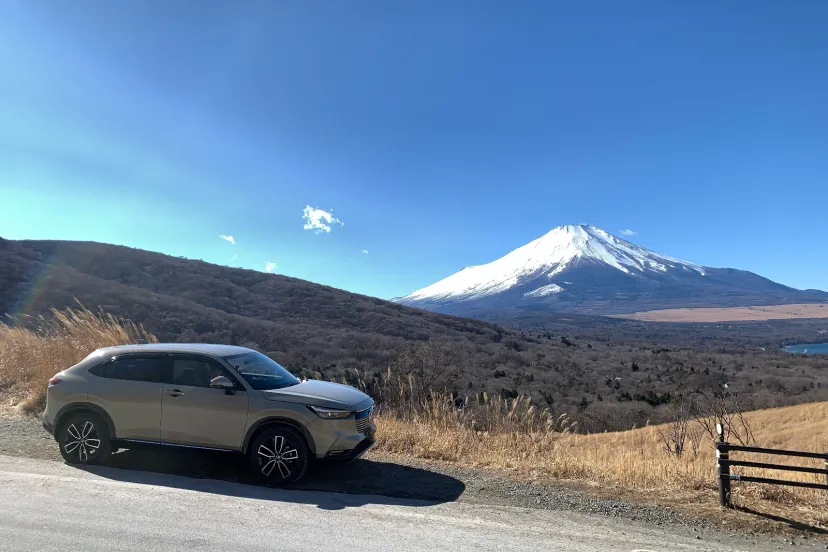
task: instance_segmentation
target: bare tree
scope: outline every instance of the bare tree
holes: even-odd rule
[[[448,394],[465,372],[467,360],[454,348],[449,345],[430,340],[413,346],[405,351],[390,365],[381,381],[377,381],[372,392],[385,406],[407,412],[409,417],[431,399],[434,394]]]
[[[659,428],[658,432],[668,454],[680,457],[685,451],[688,439],[689,423],[689,415],[687,403],[681,396],[670,403],[670,418],[667,424],[663,428]]]
[[[704,433],[701,428],[696,425],[689,428],[687,436],[693,458],[697,457],[700,446],[704,437]]]
[[[694,402],[694,420],[713,441],[718,440],[717,424],[721,424],[724,440],[728,442],[734,441],[742,445],[750,445],[755,441],[750,423],[744,415],[737,395],[729,392],[726,385],[720,390],[708,390],[697,395]]]

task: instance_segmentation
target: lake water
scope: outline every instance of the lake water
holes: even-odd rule
[[[792,345],[784,347],[785,352],[795,353],[818,354],[828,354],[828,343],[823,343],[821,344],[804,344]]]

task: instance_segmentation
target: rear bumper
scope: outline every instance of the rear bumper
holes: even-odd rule
[[[42,425],[43,429],[49,433],[50,435],[54,436],[54,426],[46,421],[46,419],[42,419]]]

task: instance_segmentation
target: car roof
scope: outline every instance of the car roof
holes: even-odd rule
[[[123,345],[100,348],[96,352],[103,354],[126,353],[141,353],[152,352],[157,353],[161,352],[166,353],[199,353],[217,356],[224,357],[253,352],[253,350],[248,348],[231,345],[198,343],[194,344],[168,343],[153,343],[149,344],[141,344]]]

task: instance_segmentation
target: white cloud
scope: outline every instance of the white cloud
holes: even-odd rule
[[[619,231],[619,235],[620,234],[624,236],[634,236],[638,233],[630,229],[623,229]]]
[[[269,273],[273,273],[278,267],[277,263],[271,262],[266,262],[265,265],[265,271]]]
[[[234,245],[237,243],[232,235],[220,235],[219,238],[224,240]]]
[[[238,255],[234,253],[231,257],[230,260],[231,262],[237,259],[238,257]]]
[[[344,226],[343,222],[333,216],[333,212],[314,208],[308,205],[303,210],[304,229],[313,231],[318,234],[323,232],[330,233],[333,225],[338,224]]]
[[[369,253],[368,250],[364,249],[363,248],[362,253],[367,255]]]

